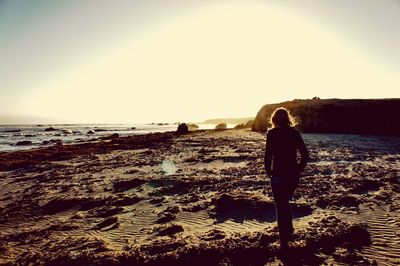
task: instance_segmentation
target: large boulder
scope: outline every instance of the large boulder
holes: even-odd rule
[[[223,130],[227,129],[227,124],[225,123],[220,123],[216,125],[215,129],[218,130]]]
[[[179,123],[176,133],[179,134],[185,134],[189,132],[189,129],[186,123],[181,123],[180,125]]]
[[[272,113],[276,108],[281,107],[287,108],[296,119],[298,123],[297,127],[301,132],[326,133],[368,134],[381,135],[389,135],[400,136],[400,116],[394,115],[400,113],[400,99],[322,99],[317,98],[308,100],[296,100],[284,102],[276,104],[269,104],[265,105],[259,110],[252,126],[252,131],[265,132],[270,127],[269,120]]]
[[[25,141],[20,141],[15,144],[17,146],[26,146],[34,144],[32,142],[32,141],[23,140]]]
[[[58,130],[53,127],[47,127],[49,128],[45,128],[44,131],[49,132]]]

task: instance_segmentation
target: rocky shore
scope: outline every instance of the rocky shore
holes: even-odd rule
[[[310,151],[311,161],[306,168],[292,204],[296,230],[288,255],[278,254],[278,235],[271,192],[263,167],[265,136],[247,129],[225,130],[200,130],[181,135],[168,132],[122,137],[118,136],[97,138],[83,143],[67,145],[60,144],[31,150],[0,153],[0,265],[44,264],[49,265],[300,265],[340,264],[371,265],[377,264],[396,265],[400,259],[400,204],[400,139],[396,137],[380,137],[353,135],[303,134],[304,139]]]

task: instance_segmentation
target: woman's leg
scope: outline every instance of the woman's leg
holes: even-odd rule
[[[279,232],[280,238],[281,246],[286,246],[288,241],[290,237],[293,233],[293,227],[291,211],[289,201],[289,193],[287,185],[283,182],[282,178],[276,177],[271,177],[271,185],[276,211],[276,215]]]
[[[288,201],[293,200],[293,195],[299,184],[300,179],[300,175],[294,175],[290,180],[290,185],[288,189],[288,195],[287,193]],[[293,235],[294,231],[292,220],[292,215],[290,207],[290,204],[288,203],[289,204],[290,218],[290,228],[288,237],[290,238]]]

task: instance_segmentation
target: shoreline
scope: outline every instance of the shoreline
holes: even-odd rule
[[[277,230],[274,218],[274,205],[262,164],[265,135],[247,130],[229,129],[220,131],[212,130],[198,130],[185,135],[176,135],[172,132],[155,133],[97,140],[78,144],[58,145],[26,151],[0,152],[0,227],[1,231],[0,262],[26,264],[30,262],[103,265],[108,263],[118,265],[130,263],[137,264],[162,265],[194,263],[216,265],[223,262],[230,266],[240,264],[242,256],[252,259],[252,263],[278,263],[284,260],[277,255]],[[376,261],[391,264],[400,258],[400,253],[393,244],[397,238],[389,240],[371,225],[380,224],[387,226],[389,231],[397,227],[384,219],[397,219],[400,200],[399,160],[400,148],[389,140],[371,136],[355,138],[325,134],[306,134],[305,139],[312,159],[305,171],[292,203],[296,233],[292,246],[292,260],[303,263],[360,263],[371,266]],[[377,253],[377,235],[389,243],[386,259]],[[365,215],[376,220],[367,221],[367,227],[362,220]],[[376,142],[372,147],[371,140]]]
[[[42,125],[37,126],[23,125],[19,127],[12,126],[10,127],[0,126],[0,152],[8,152],[19,151],[52,146],[52,145],[62,143],[63,145],[78,144],[92,141],[94,139],[101,139],[109,137],[116,134],[120,137],[153,133],[172,132],[176,132],[176,124],[152,123],[150,124],[100,124],[56,125],[52,124],[48,126]],[[395,138],[400,138],[399,136],[376,134],[363,134],[336,132],[304,132],[301,134],[334,134],[348,136],[372,137]],[[193,124],[196,128],[200,125],[198,129],[192,128],[191,131],[200,130],[214,130],[217,124]],[[246,129],[249,125],[239,124],[228,124],[226,129]],[[265,134],[265,132],[258,132],[261,134]]]
[[[106,137],[113,134],[118,134],[120,137],[134,135],[161,132],[176,131],[177,125],[173,124],[161,123],[141,124],[138,123],[134,124],[94,124],[62,125],[42,125],[38,126],[32,125],[8,126],[0,126],[0,151],[10,151],[25,150],[38,147],[46,147],[61,142],[65,144],[80,143],[87,141],[92,138],[99,138]],[[210,124],[189,124],[195,129],[214,129],[216,125]],[[233,128],[235,125],[228,124],[228,128]]]

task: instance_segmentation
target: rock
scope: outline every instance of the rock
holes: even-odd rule
[[[361,200],[354,196],[350,195],[346,195],[342,197],[341,197],[336,201],[336,205],[348,207],[353,206],[358,206],[361,202]]]
[[[136,127],[132,127],[129,129],[134,130],[136,129]]]
[[[240,129],[251,128],[254,120],[250,120],[245,123],[242,123],[235,126],[234,129]]]
[[[43,130],[47,132],[55,131],[58,130],[53,127],[49,127]]]
[[[334,258],[335,262],[339,262],[344,265],[355,265],[355,263],[358,265],[377,265],[376,261],[371,260],[364,257],[353,250],[349,250],[341,247],[336,249],[332,256]]]
[[[106,140],[111,139],[115,139],[119,138],[119,134],[117,133],[115,133],[108,136],[102,138]]]
[[[170,206],[165,209],[164,212],[174,213],[175,214],[180,212],[181,211],[179,206],[175,205],[176,206]]]
[[[349,190],[349,192],[354,193],[360,194],[365,193],[369,191],[374,191],[379,190],[379,189],[382,185],[378,180],[368,179],[367,178],[359,181],[359,183],[355,184],[355,186]]]
[[[227,124],[225,123],[219,123],[221,124],[217,124],[215,128],[217,130],[223,130],[227,129]]]
[[[329,200],[328,200],[325,198],[321,196],[316,200],[316,205],[319,207],[324,209],[325,208],[330,204]]]
[[[100,207],[108,204],[112,198],[110,197],[90,197],[88,198],[83,198],[79,199],[82,201],[79,204],[79,210],[85,211]]]
[[[87,135],[93,135],[96,133],[92,130],[89,130],[87,133]]]
[[[62,144],[62,140],[58,139],[53,139],[49,140],[46,140],[42,142],[43,145],[56,144]]]
[[[105,219],[94,227],[94,229],[101,229],[117,223],[118,223],[118,218],[114,216],[110,216],[112,217],[109,217]]]
[[[217,229],[213,229],[200,236],[200,239],[207,241],[217,240],[224,239],[226,237],[226,233],[224,231]]]
[[[21,132],[21,129],[7,129],[9,130],[5,130],[2,132],[7,133],[16,133]]]
[[[158,233],[158,235],[162,236],[171,235],[181,232],[185,231],[184,230],[182,226],[183,225],[174,224],[170,224],[166,226],[161,228]]]
[[[23,140],[25,141],[20,141],[15,144],[17,146],[23,146],[32,145],[33,144],[32,141]]]
[[[112,139],[119,138],[119,134],[117,133],[113,133],[115,134],[112,134],[108,137]]]
[[[79,205],[83,200],[79,198],[55,198],[57,199],[53,199],[42,206],[43,213],[47,215],[51,215],[68,210],[75,207]]]
[[[137,178],[133,178],[129,180],[122,180],[116,181],[113,185],[114,190],[118,192],[121,192],[129,190],[140,186],[145,183],[145,181],[141,179]]]
[[[164,213],[163,213],[159,216],[161,217],[157,219],[156,223],[166,223],[171,222],[171,221],[176,219],[176,215],[172,213],[168,212]]]
[[[210,217],[216,218],[219,223],[231,219],[238,222],[242,222],[247,219],[255,219],[259,220],[262,216],[262,220],[270,222],[274,221],[275,206],[271,198],[263,196],[261,193],[253,193],[234,192],[230,193],[225,193],[212,199],[210,204],[214,205],[214,208],[209,208],[208,211]],[[297,218],[311,214],[312,206],[302,206],[302,204],[296,204],[299,206],[294,206],[295,208],[293,213]]]
[[[198,125],[194,124],[188,124],[188,130],[190,131],[194,131],[198,129],[200,127]]]
[[[111,203],[115,206],[126,206],[133,205],[142,200],[143,199],[137,196],[123,196],[123,197],[116,199]]]
[[[61,132],[65,134],[73,134],[73,131],[69,129],[62,129]]]
[[[161,197],[156,197],[149,200],[149,203],[157,205],[161,205],[162,202],[165,201],[165,197],[163,196]]]
[[[179,134],[187,134],[189,131],[189,129],[186,123],[181,123],[180,125],[179,123],[176,133]]]
[[[100,128],[96,128],[92,131],[97,132],[105,132],[109,130],[101,128]]]
[[[326,208],[330,206],[334,206],[353,207],[357,207],[362,201],[358,198],[352,195],[346,195],[338,195],[327,197],[323,196],[319,196],[317,200],[316,201],[316,205],[321,208]]]

